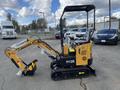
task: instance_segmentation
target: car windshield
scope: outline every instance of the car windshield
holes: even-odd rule
[[[110,29],[112,30],[106,29],[102,30],[101,30],[96,33],[99,34],[115,34],[116,33],[116,29]]]
[[[82,32],[86,32],[86,29],[81,29],[78,31]]]
[[[63,30],[63,34],[67,32],[67,30]],[[59,31],[57,32],[56,33],[56,34],[60,34],[60,31]]]
[[[73,33],[74,32],[78,31],[78,29],[72,29]]]
[[[63,32],[67,32],[66,28],[64,31],[63,29]]]
[[[13,29],[13,26],[3,26],[3,28],[9,29]]]
[[[67,31],[68,30],[63,30],[63,33],[66,33]]]

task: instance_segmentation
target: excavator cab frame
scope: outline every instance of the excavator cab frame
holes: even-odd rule
[[[96,9],[94,5],[76,5],[74,6],[67,6],[65,7],[60,19],[60,28],[61,40],[61,44],[62,54],[64,54],[64,43],[63,45],[64,41],[63,30],[63,26],[62,22],[64,14],[67,12],[78,12],[85,11],[87,14],[87,24],[86,22],[87,29],[88,31],[89,25],[89,12],[92,10],[94,10],[94,18],[93,16],[94,20],[93,23],[94,27],[93,25],[93,31],[89,38],[90,40],[91,38],[91,37],[95,29],[95,17],[96,19],[95,11]]]

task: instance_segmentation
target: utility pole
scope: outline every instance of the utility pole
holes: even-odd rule
[[[109,31],[111,28],[111,0],[109,0]]]

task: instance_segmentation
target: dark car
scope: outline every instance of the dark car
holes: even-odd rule
[[[59,31],[55,33],[55,37],[56,39],[60,39],[61,37],[60,31]],[[64,35],[67,31],[68,30],[63,30],[63,37]]]
[[[55,33],[55,37],[56,39],[60,39],[60,31],[59,31]]]
[[[106,44],[104,43],[108,44],[112,44],[117,45],[118,41],[118,30],[116,29],[105,29],[97,31],[94,35],[93,40],[95,44],[103,43]]]

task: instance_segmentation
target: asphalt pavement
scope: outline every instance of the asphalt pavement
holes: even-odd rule
[[[23,59],[26,63],[28,63],[32,61],[33,59],[37,59],[39,60],[38,64],[38,68],[36,72],[35,76],[31,77],[20,77],[16,76],[16,74],[18,70],[15,66],[11,61],[10,59],[5,56],[4,51],[5,49],[13,44],[22,40],[26,38],[28,36],[21,36],[17,39],[5,40],[0,39],[0,90],[120,90],[120,44],[116,46],[110,45],[93,45],[93,57],[94,59],[92,67],[93,67],[96,69],[97,77],[91,76],[87,78],[79,79],[74,79],[58,81],[53,81],[50,76],[51,70],[49,64],[50,66],[51,59],[41,52],[42,51],[35,46],[29,47],[23,50],[18,53]],[[51,46],[57,50],[60,50],[60,41],[58,40],[47,40],[45,41],[51,45]]]

